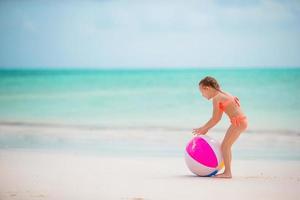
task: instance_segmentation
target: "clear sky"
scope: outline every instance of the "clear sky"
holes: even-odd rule
[[[108,0],[88,1],[52,1],[48,0],[26,1],[0,0],[0,67],[98,67],[103,68],[178,67],[239,67],[272,66],[277,67],[300,66],[300,0],[284,0],[217,0],[213,1],[205,0],[194,1],[190,0],[171,1],[155,0],[145,1],[141,0],[121,1]]]

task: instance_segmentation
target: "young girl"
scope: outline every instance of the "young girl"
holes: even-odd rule
[[[217,81],[213,77],[207,76],[199,82],[199,89],[201,92],[203,97],[207,98],[208,100],[212,99],[213,105],[213,114],[211,119],[204,125],[199,128],[193,129],[193,134],[206,134],[208,130],[217,124],[220,120],[224,111],[228,116],[230,118],[231,124],[227,131],[222,143],[221,148],[223,156],[225,168],[224,173],[216,175],[215,177],[222,178],[232,178],[231,167],[231,147],[232,145],[243,131],[245,131],[247,127],[247,119],[240,107],[239,99],[221,90],[219,85]]]

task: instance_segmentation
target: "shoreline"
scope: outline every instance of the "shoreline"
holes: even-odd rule
[[[91,131],[95,130],[102,131],[109,130],[120,131],[118,130],[124,131],[122,130],[128,131],[132,130],[149,131],[157,131],[161,130],[168,131],[186,131],[192,129],[187,126],[186,127],[182,126],[167,126],[153,125],[149,124],[144,126],[136,126],[114,125],[115,124],[107,125],[100,125],[97,123],[85,123],[77,124],[79,123],[57,122],[51,122],[35,121],[37,120],[31,121],[18,121],[4,120],[0,120],[0,127],[7,128],[22,128],[51,129],[74,130]],[[288,134],[296,136],[300,136],[299,130],[287,129],[251,129],[246,131],[246,133],[257,134],[272,134],[276,133],[276,135]],[[213,128],[213,132],[222,132],[226,131],[228,127],[222,128]]]
[[[114,156],[123,155],[144,156],[149,157],[153,156],[162,157],[170,156],[175,157],[181,156],[184,152],[184,148],[193,135],[187,131],[177,131],[160,129],[152,130],[128,129],[121,130],[109,129],[102,130],[96,129],[80,129],[72,128],[16,126],[12,125],[0,125],[0,149],[31,149],[68,151],[83,152],[90,154],[97,154],[101,156],[105,155]],[[234,158],[256,160],[257,159],[261,160],[266,159],[270,160],[274,159],[279,160],[300,160],[300,137],[296,134],[283,134],[255,133],[245,132],[240,136],[238,140],[234,145],[232,150]],[[224,136],[224,133],[213,130],[207,134],[211,137],[221,142]]]

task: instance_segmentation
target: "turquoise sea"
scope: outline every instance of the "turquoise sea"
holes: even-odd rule
[[[300,68],[248,68],[240,69],[236,68],[208,69],[117,69],[110,70],[82,69],[0,69],[0,121],[1,127],[9,126],[22,127],[26,130],[30,127],[37,127],[50,129],[54,127],[89,130],[98,130],[97,134],[101,135],[103,131],[112,130],[118,131],[123,138],[129,138],[128,131],[140,131],[139,137],[146,141],[150,132],[155,135],[165,131],[173,132],[177,141],[179,134],[188,135],[192,128],[199,127],[209,119],[212,113],[212,103],[201,96],[198,89],[198,82],[207,75],[214,76],[219,82],[223,90],[239,97],[241,105],[249,120],[249,133],[257,135],[261,134],[288,135],[295,136],[299,143],[300,127]],[[47,141],[34,140],[29,142],[30,138],[13,138],[2,128],[0,132],[0,148],[25,147],[31,146],[38,147],[47,146]],[[223,115],[222,121],[212,130],[222,135],[230,124],[227,116]],[[101,142],[108,144],[100,140],[95,145],[99,147]],[[299,148],[293,147],[296,153],[300,152]],[[114,148],[107,148],[109,152]]]

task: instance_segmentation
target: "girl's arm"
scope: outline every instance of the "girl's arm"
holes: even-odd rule
[[[221,119],[222,117],[223,111],[219,109],[218,102],[218,100],[217,99],[213,99],[213,114],[210,120],[203,126],[202,127],[203,129],[207,129],[208,130],[215,126]]]
[[[211,118],[206,124],[199,128],[195,129],[193,129],[193,133],[196,134],[206,134],[209,129],[213,127],[219,122],[222,117],[223,111],[220,110],[218,106],[218,101],[215,99],[213,99],[213,114]]]

